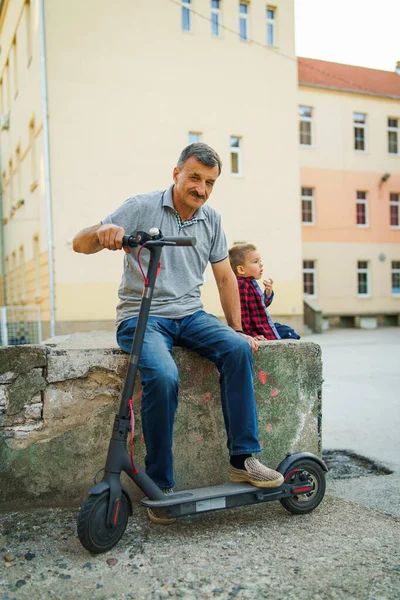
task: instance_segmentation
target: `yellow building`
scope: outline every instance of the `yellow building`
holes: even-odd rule
[[[114,6],[104,0],[5,0],[0,7],[0,63],[1,121],[0,150],[3,185],[3,288],[6,304],[36,304],[42,308],[43,335],[113,327],[122,262],[121,253],[103,252],[90,257],[73,253],[70,241],[78,230],[97,223],[130,195],[169,187],[179,153],[191,140],[200,139],[215,148],[223,159],[223,171],[210,202],[222,215],[229,244],[244,239],[256,243],[263,254],[266,272],[274,278],[276,293],[272,314],[302,330],[301,234],[298,190],[300,185],[297,134],[297,67],[294,52],[294,0],[275,0],[272,7],[263,1],[173,0],[121,0]],[[211,274],[207,272],[203,295],[206,309],[221,316],[221,310]]]
[[[400,313],[400,64],[393,73],[309,59],[299,58],[299,120],[303,257],[303,279],[304,293],[315,304],[321,308],[327,324],[374,326],[378,324],[397,324]]]

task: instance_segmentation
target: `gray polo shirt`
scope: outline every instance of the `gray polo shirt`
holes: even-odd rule
[[[203,283],[203,275],[208,262],[215,263],[220,262],[228,256],[227,244],[224,232],[222,228],[220,215],[209,205],[203,205],[194,215],[195,223],[180,229],[174,210],[171,187],[164,192],[158,191],[129,198],[114,212],[103,219],[103,223],[110,223],[123,227],[127,235],[139,231],[148,231],[153,227],[159,228],[164,236],[196,236],[197,244],[193,247],[165,247],[162,252],[160,273],[157,279],[150,310],[150,315],[176,319],[183,318],[203,308],[200,296],[200,288]],[[119,302],[117,308],[117,326],[124,320],[138,315],[144,282],[137,261],[138,249],[133,249],[131,254],[124,253],[124,267],[122,279],[119,289]],[[140,262],[146,274],[149,261],[149,252],[144,248],[140,256]]]

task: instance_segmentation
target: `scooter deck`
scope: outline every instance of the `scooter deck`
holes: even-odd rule
[[[198,512],[203,512],[261,502],[278,497],[284,497],[286,485],[273,488],[259,488],[247,483],[229,483],[220,485],[209,487],[186,490],[181,492],[177,492],[166,495],[164,500],[151,500],[148,498],[143,498],[140,503],[147,508],[160,509],[171,509],[169,513],[178,515],[191,514]],[[176,508],[180,510],[173,510],[172,506]]]

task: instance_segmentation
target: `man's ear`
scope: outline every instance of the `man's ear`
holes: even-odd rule
[[[237,274],[240,276],[244,276],[245,271],[243,266],[242,265],[238,265],[237,268]]]
[[[177,178],[180,171],[179,167],[175,167],[173,171],[173,180],[176,185],[177,183]]]

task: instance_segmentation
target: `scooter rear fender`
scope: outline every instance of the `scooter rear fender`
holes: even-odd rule
[[[282,474],[285,474],[292,466],[296,462],[300,460],[305,459],[311,460],[315,462],[326,472],[329,470],[323,460],[319,457],[311,453],[307,452],[298,452],[293,454],[287,454],[285,458],[281,462],[276,469],[276,470]]]

